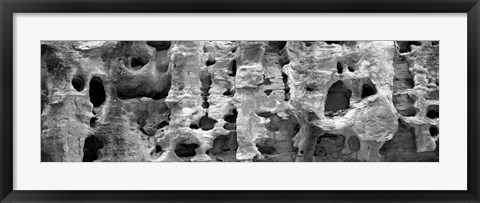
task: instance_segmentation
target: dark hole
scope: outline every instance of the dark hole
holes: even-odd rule
[[[351,92],[344,84],[342,81],[336,81],[329,89],[327,95],[325,106],[325,111],[326,113],[330,111],[336,112],[336,111],[349,108],[350,98],[352,93]]]
[[[337,72],[338,74],[342,74],[343,72],[343,66],[341,62],[337,62]]]
[[[313,44],[312,43],[308,41],[304,41],[305,45],[305,46],[309,47]]]
[[[270,80],[271,79],[265,78],[265,77],[264,75],[264,80],[263,84],[266,86],[273,84],[272,83]]]
[[[432,41],[432,43],[431,41],[432,45],[439,45],[439,41]]]
[[[215,123],[217,123],[217,121],[208,117],[208,114],[206,114],[206,115],[202,117],[199,121],[199,125],[202,130],[206,131],[210,130],[214,128]]]
[[[145,128],[139,128],[140,131],[145,135],[149,136],[149,134],[143,129]]]
[[[199,129],[200,127],[196,124],[192,124],[191,123],[190,128],[195,129]]]
[[[176,155],[179,157],[188,157],[195,156],[196,154],[196,148],[198,148],[198,144],[193,143],[193,144],[180,143],[176,145],[175,150],[174,150]]]
[[[157,125],[157,129],[161,129],[162,128],[169,125],[169,122],[165,121],[163,121]]]
[[[72,86],[79,92],[83,90],[85,85],[84,79],[83,78],[79,76],[75,76],[72,80]]]
[[[216,63],[216,60],[212,58],[212,59],[207,60],[206,65],[207,67]]]
[[[411,45],[420,46],[421,44],[421,42],[417,41],[397,41],[397,45],[399,46],[399,52],[402,53],[411,52]]]
[[[229,75],[229,76],[234,77],[236,76],[237,67],[236,64],[236,60],[232,60],[231,65],[231,71]]]
[[[202,107],[206,109],[209,108],[210,104],[209,103],[205,98],[204,101],[202,103]]]
[[[308,86],[306,87],[306,91],[314,91],[314,89],[312,87]]]
[[[355,72],[355,69],[353,67],[349,66],[348,65],[348,70],[351,72]]]
[[[226,115],[224,118],[225,121],[231,123],[236,123],[236,118],[237,120],[238,113],[236,109],[233,109],[232,112],[232,114]]]
[[[90,120],[90,127],[95,127],[96,122],[97,118],[96,117],[92,117]]]
[[[136,56],[131,59],[131,67],[137,70],[141,68],[146,65],[149,61],[148,57],[146,56]]]
[[[297,123],[294,127],[294,131],[298,133],[300,130],[301,126],[298,124]]]
[[[370,86],[372,85],[367,84],[363,84],[362,89],[361,99],[362,98],[363,98],[376,94],[376,90],[375,87]]]
[[[439,118],[439,106],[437,105],[432,105],[427,108],[427,112],[426,116],[431,119],[434,119]]]
[[[268,45],[274,49],[276,49],[280,50],[284,48],[286,44],[286,41],[270,41],[269,40]]]
[[[344,43],[343,41],[326,41],[324,42],[330,45],[331,44],[339,44],[340,45]]]
[[[223,95],[228,96],[233,96],[233,94],[230,89],[227,89],[223,94]]]
[[[237,47],[233,47],[231,52],[234,53],[237,51]]]
[[[94,77],[90,80],[89,89],[89,94],[90,100],[94,107],[97,107],[103,104],[104,103],[106,98],[105,89],[103,85],[102,80],[98,77]]]
[[[300,150],[299,153],[302,154],[305,152],[302,150]]]
[[[269,112],[258,112],[257,115],[264,118],[269,118],[275,115],[276,115],[276,114]]]
[[[155,48],[157,51],[164,50],[168,50],[170,47],[171,46],[171,42],[169,41],[146,41],[147,45],[148,45]]]
[[[439,130],[438,127],[434,126],[431,126],[429,129],[430,135],[433,137],[437,136],[439,134]]]
[[[83,151],[84,153],[83,160],[81,161],[86,162],[93,162],[93,161],[98,159],[98,151],[104,147],[104,145],[103,141],[98,138],[97,137],[92,135],[93,136],[90,136],[85,139]]]
[[[236,124],[232,123],[225,123],[225,125],[223,127],[224,129],[229,130],[236,130]]]
[[[284,84],[284,91],[285,99],[283,100],[288,101],[290,99],[290,95],[289,93],[290,89],[288,85],[288,75],[286,73],[282,72],[282,80]]]
[[[386,141],[383,145],[379,150],[379,154],[382,155],[386,155],[392,152],[393,151],[394,153],[395,147],[395,143],[393,139],[392,140]]]
[[[256,147],[259,149],[257,150],[261,152],[259,153],[270,155],[274,154],[276,150],[273,146],[269,146],[257,144]]]
[[[266,90],[263,92],[267,95],[270,95],[271,94],[273,90]]]
[[[156,145],[155,148],[155,153],[158,153],[163,151],[162,147],[160,145]]]

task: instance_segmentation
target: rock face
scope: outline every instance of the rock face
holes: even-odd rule
[[[216,162],[249,161],[305,162],[316,161],[439,161],[439,47],[438,42],[352,41],[128,41],[43,41],[41,45],[42,63],[41,105],[42,127],[41,157],[44,162],[67,162],[96,161],[115,162],[212,161]]]

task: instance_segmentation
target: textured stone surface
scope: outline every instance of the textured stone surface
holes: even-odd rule
[[[42,57],[41,103],[42,107],[42,161],[67,162],[93,161],[138,162],[187,161],[278,161],[282,162],[303,161],[439,161],[439,47],[438,42],[350,41],[167,41],[45,41],[41,43]]]

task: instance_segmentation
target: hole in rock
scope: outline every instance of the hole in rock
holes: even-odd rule
[[[157,129],[161,129],[162,128],[169,125],[169,122],[165,121],[163,121],[157,125]]]
[[[349,66],[348,65],[348,70],[351,72],[355,72],[355,69],[353,67]]]
[[[90,127],[95,127],[97,118],[96,117],[92,117],[90,120]]]
[[[194,143],[190,144],[182,143],[180,143],[176,145],[175,150],[174,150],[176,155],[179,157],[191,157],[196,155],[196,148],[198,148],[198,144]]]
[[[439,118],[439,106],[437,105],[432,105],[428,107],[427,110],[426,116],[431,119],[434,119]]]
[[[84,79],[80,76],[77,76],[73,77],[72,81],[72,85],[76,91],[81,92],[84,88],[85,84]]]
[[[399,48],[399,52],[402,53],[411,52],[411,45],[420,46],[421,44],[421,42],[419,41],[397,41],[397,44]]]
[[[300,150],[299,153],[302,154],[305,152],[302,150]]]
[[[212,83],[211,76],[207,71],[202,71],[200,81],[201,79],[201,86],[200,91],[201,89],[201,95],[203,99],[202,106],[204,108],[208,108],[209,106],[208,100],[209,92]]]
[[[327,112],[335,112],[341,110],[350,108],[349,107],[350,100],[351,94],[351,90],[347,89],[347,88],[342,81],[337,81],[329,88],[325,104],[325,110],[326,114],[324,115],[328,115]]]
[[[131,67],[132,68],[136,70],[138,70],[140,69],[147,64],[148,64],[149,60],[147,56],[137,56],[132,58],[130,63]]]
[[[341,41],[325,41],[325,43],[330,44],[328,45],[335,44],[341,45],[345,42]]]
[[[289,94],[290,89],[288,85],[288,75],[282,71],[282,80],[284,84],[284,91],[285,99],[283,100],[288,101],[290,98],[290,92]]]
[[[236,60],[232,60],[231,65],[230,73],[228,75],[235,78],[237,69]]]
[[[91,135],[85,139],[83,151],[84,154],[82,162],[92,162],[98,159],[98,151],[104,147],[104,142],[100,139],[97,137],[93,135]]]
[[[432,45],[439,45],[439,41],[432,41],[432,43],[431,41]]]
[[[237,47],[233,47],[231,52],[234,53],[237,51]]]
[[[257,115],[264,118],[269,118],[275,115],[276,115],[276,114],[269,112],[258,112]]]
[[[264,92],[268,97],[272,92],[273,90],[265,90]]]
[[[213,58],[209,58],[206,63],[206,65],[207,67],[216,63],[216,60]]]
[[[228,96],[232,96],[235,94],[233,93],[232,93],[230,89],[227,89],[223,94],[223,95]]]
[[[362,87],[362,91],[361,98],[363,98],[376,94],[376,89],[374,85],[373,84],[365,83]]]
[[[306,88],[307,93],[308,92],[316,90],[314,89],[316,88],[312,85],[307,85]]]
[[[105,89],[101,79],[98,77],[94,77],[90,80],[89,87],[89,94],[90,100],[94,107],[97,107],[101,105],[105,102],[106,98]]]
[[[193,129],[198,129],[201,128],[197,125],[199,124],[194,124],[194,123],[190,125],[190,128]]]
[[[338,74],[342,74],[343,72],[343,66],[341,62],[337,62],[337,72]]]
[[[286,41],[269,41],[268,44],[268,46],[272,47],[271,48],[280,50],[284,48],[286,44]]]
[[[163,151],[162,147],[160,145],[156,145],[155,148],[155,153],[159,153]]]
[[[432,126],[434,125],[430,126],[429,131],[431,136],[434,137],[438,135],[439,134],[439,130],[437,126]]]
[[[350,150],[353,151],[358,151],[360,148],[360,142],[358,137],[356,136],[350,136],[350,138],[348,140],[348,145]]]
[[[202,108],[206,109],[209,108],[210,105],[208,101],[206,101],[208,100],[204,98],[204,101],[202,103]]]
[[[261,143],[257,143],[256,146],[258,150],[261,154],[265,154],[270,155],[275,154],[276,150],[274,146],[273,146],[275,141],[271,138],[267,138],[264,143],[260,144]]]
[[[237,120],[238,113],[236,109],[234,109],[233,108],[232,113],[225,115],[224,118],[225,121],[231,123],[236,123],[236,118]]]
[[[146,41],[147,45],[148,45],[155,48],[157,51],[164,50],[168,50],[170,47],[171,46],[171,42],[169,41]]]
[[[265,75],[263,76],[264,80],[263,84],[266,86],[273,84],[272,83],[269,78],[265,78]]]
[[[199,125],[202,130],[207,131],[213,129],[215,125],[216,122],[217,124],[217,121],[208,117],[208,112],[206,115],[202,117],[199,121]]]
[[[229,130],[236,130],[236,124],[232,123],[225,123],[225,125],[223,127],[224,129]]]
[[[306,41],[302,42],[304,43],[306,47],[310,47],[312,44],[312,42]]]

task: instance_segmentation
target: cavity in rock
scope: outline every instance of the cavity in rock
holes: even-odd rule
[[[335,112],[340,110],[347,109],[349,108],[351,93],[352,95],[351,90],[347,89],[347,88],[342,81],[337,81],[329,88],[325,104],[325,112],[331,112],[331,111]]]
[[[72,81],[72,85],[76,91],[81,92],[84,88],[85,84],[84,79],[80,76],[77,76],[73,77]]]
[[[182,143],[180,143],[176,145],[175,150],[174,150],[176,155],[179,157],[191,157],[196,155],[196,149],[198,148],[198,144],[194,143],[190,144]]]
[[[92,162],[98,159],[98,151],[104,147],[104,142],[100,139],[93,135],[91,135],[85,139],[83,151],[84,153],[83,160],[81,161],[86,162]]]
[[[93,77],[90,81],[89,90],[89,94],[90,100],[94,107],[97,107],[101,105],[105,102],[106,98],[105,89],[101,79],[98,77]]]

